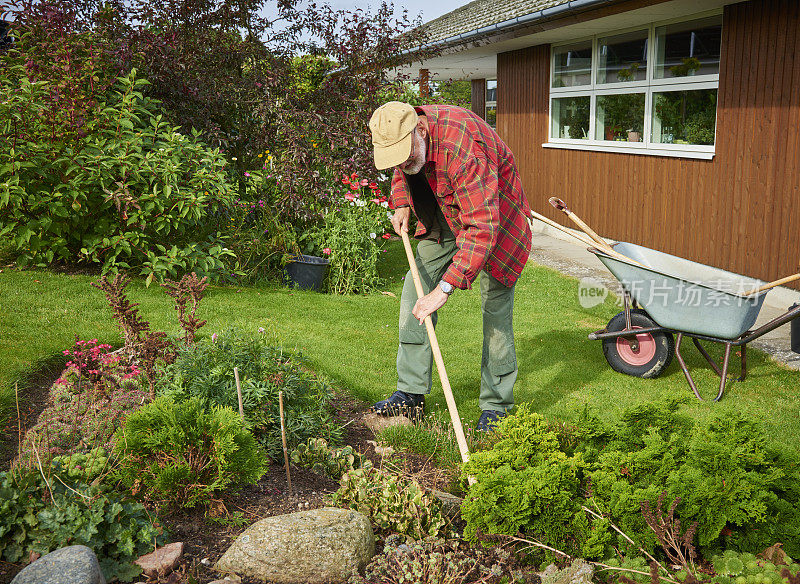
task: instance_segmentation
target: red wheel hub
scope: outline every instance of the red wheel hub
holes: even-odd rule
[[[637,351],[633,350],[627,340],[623,337],[618,337],[616,341],[617,352],[622,359],[633,366],[641,366],[650,362],[655,355],[656,351],[656,343],[652,335],[648,333],[644,333],[635,335],[639,345]],[[632,329],[639,329],[643,327],[633,326]]]

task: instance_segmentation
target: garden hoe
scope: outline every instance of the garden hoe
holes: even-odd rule
[[[436,365],[440,378],[456,437],[463,463],[469,461],[469,452],[461,421],[445,368],[441,352],[430,315],[424,320]],[[410,267],[418,298],[422,298],[424,295],[418,270],[407,232],[401,230],[401,235]],[[474,477],[469,477],[470,484],[474,483]]]

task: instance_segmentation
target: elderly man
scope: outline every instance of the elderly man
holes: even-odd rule
[[[397,234],[408,231],[412,210],[417,219],[417,264],[426,296],[417,298],[410,271],[405,280],[400,309],[397,392],[372,406],[376,412],[388,415],[406,414],[416,420],[423,412],[425,395],[431,391],[432,351],[422,321],[431,314],[435,326],[437,312],[456,289],[469,289],[481,272],[481,305],[483,316],[483,348],[479,402],[482,412],[476,429],[489,430],[513,405],[513,386],[518,375],[512,324],[514,286],[530,253],[531,234],[527,219],[530,213],[511,151],[487,123],[469,110],[449,105],[428,105],[415,108],[402,102],[388,102],[375,111],[370,121],[375,164],[379,170],[394,168],[390,201],[396,210],[391,222]]]

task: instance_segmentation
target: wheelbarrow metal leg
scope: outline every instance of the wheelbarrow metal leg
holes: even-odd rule
[[[719,376],[723,375],[715,360],[711,356],[704,348],[696,338],[692,338],[693,343],[701,354],[708,362],[714,370],[717,375]]]
[[[741,346],[741,374],[737,381],[745,381],[747,373],[746,344]]]
[[[683,333],[678,332],[677,335],[675,349],[675,354],[682,370],[691,388],[698,400],[703,401],[703,399],[700,395],[681,354],[680,350],[683,337]]]
[[[723,362],[722,373],[720,383],[719,391],[714,401],[716,402],[720,400],[724,392],[725,387],[727,379],[727,374],[728,368],[731,349],[731,343],[725,343],[725,350]]]

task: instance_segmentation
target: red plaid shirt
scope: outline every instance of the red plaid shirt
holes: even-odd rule
[[[456,238],[458,250],[443,278],[447,282],[461,289],[469,288],[483,268],[506,286],[514,285],[528,258],[531,246],[531,232],[527,219],[530,209],[517,172],[512,152],[488,124],[469,110],[449,105],[426,105],[415,109],[427,117],[429,133],[425,172],[443,214]],[[408,184],[400,170],[394,169],[390,201],[394,207],[413,206]],[[423,237],[427,231],[419,220],[415,238]]]

